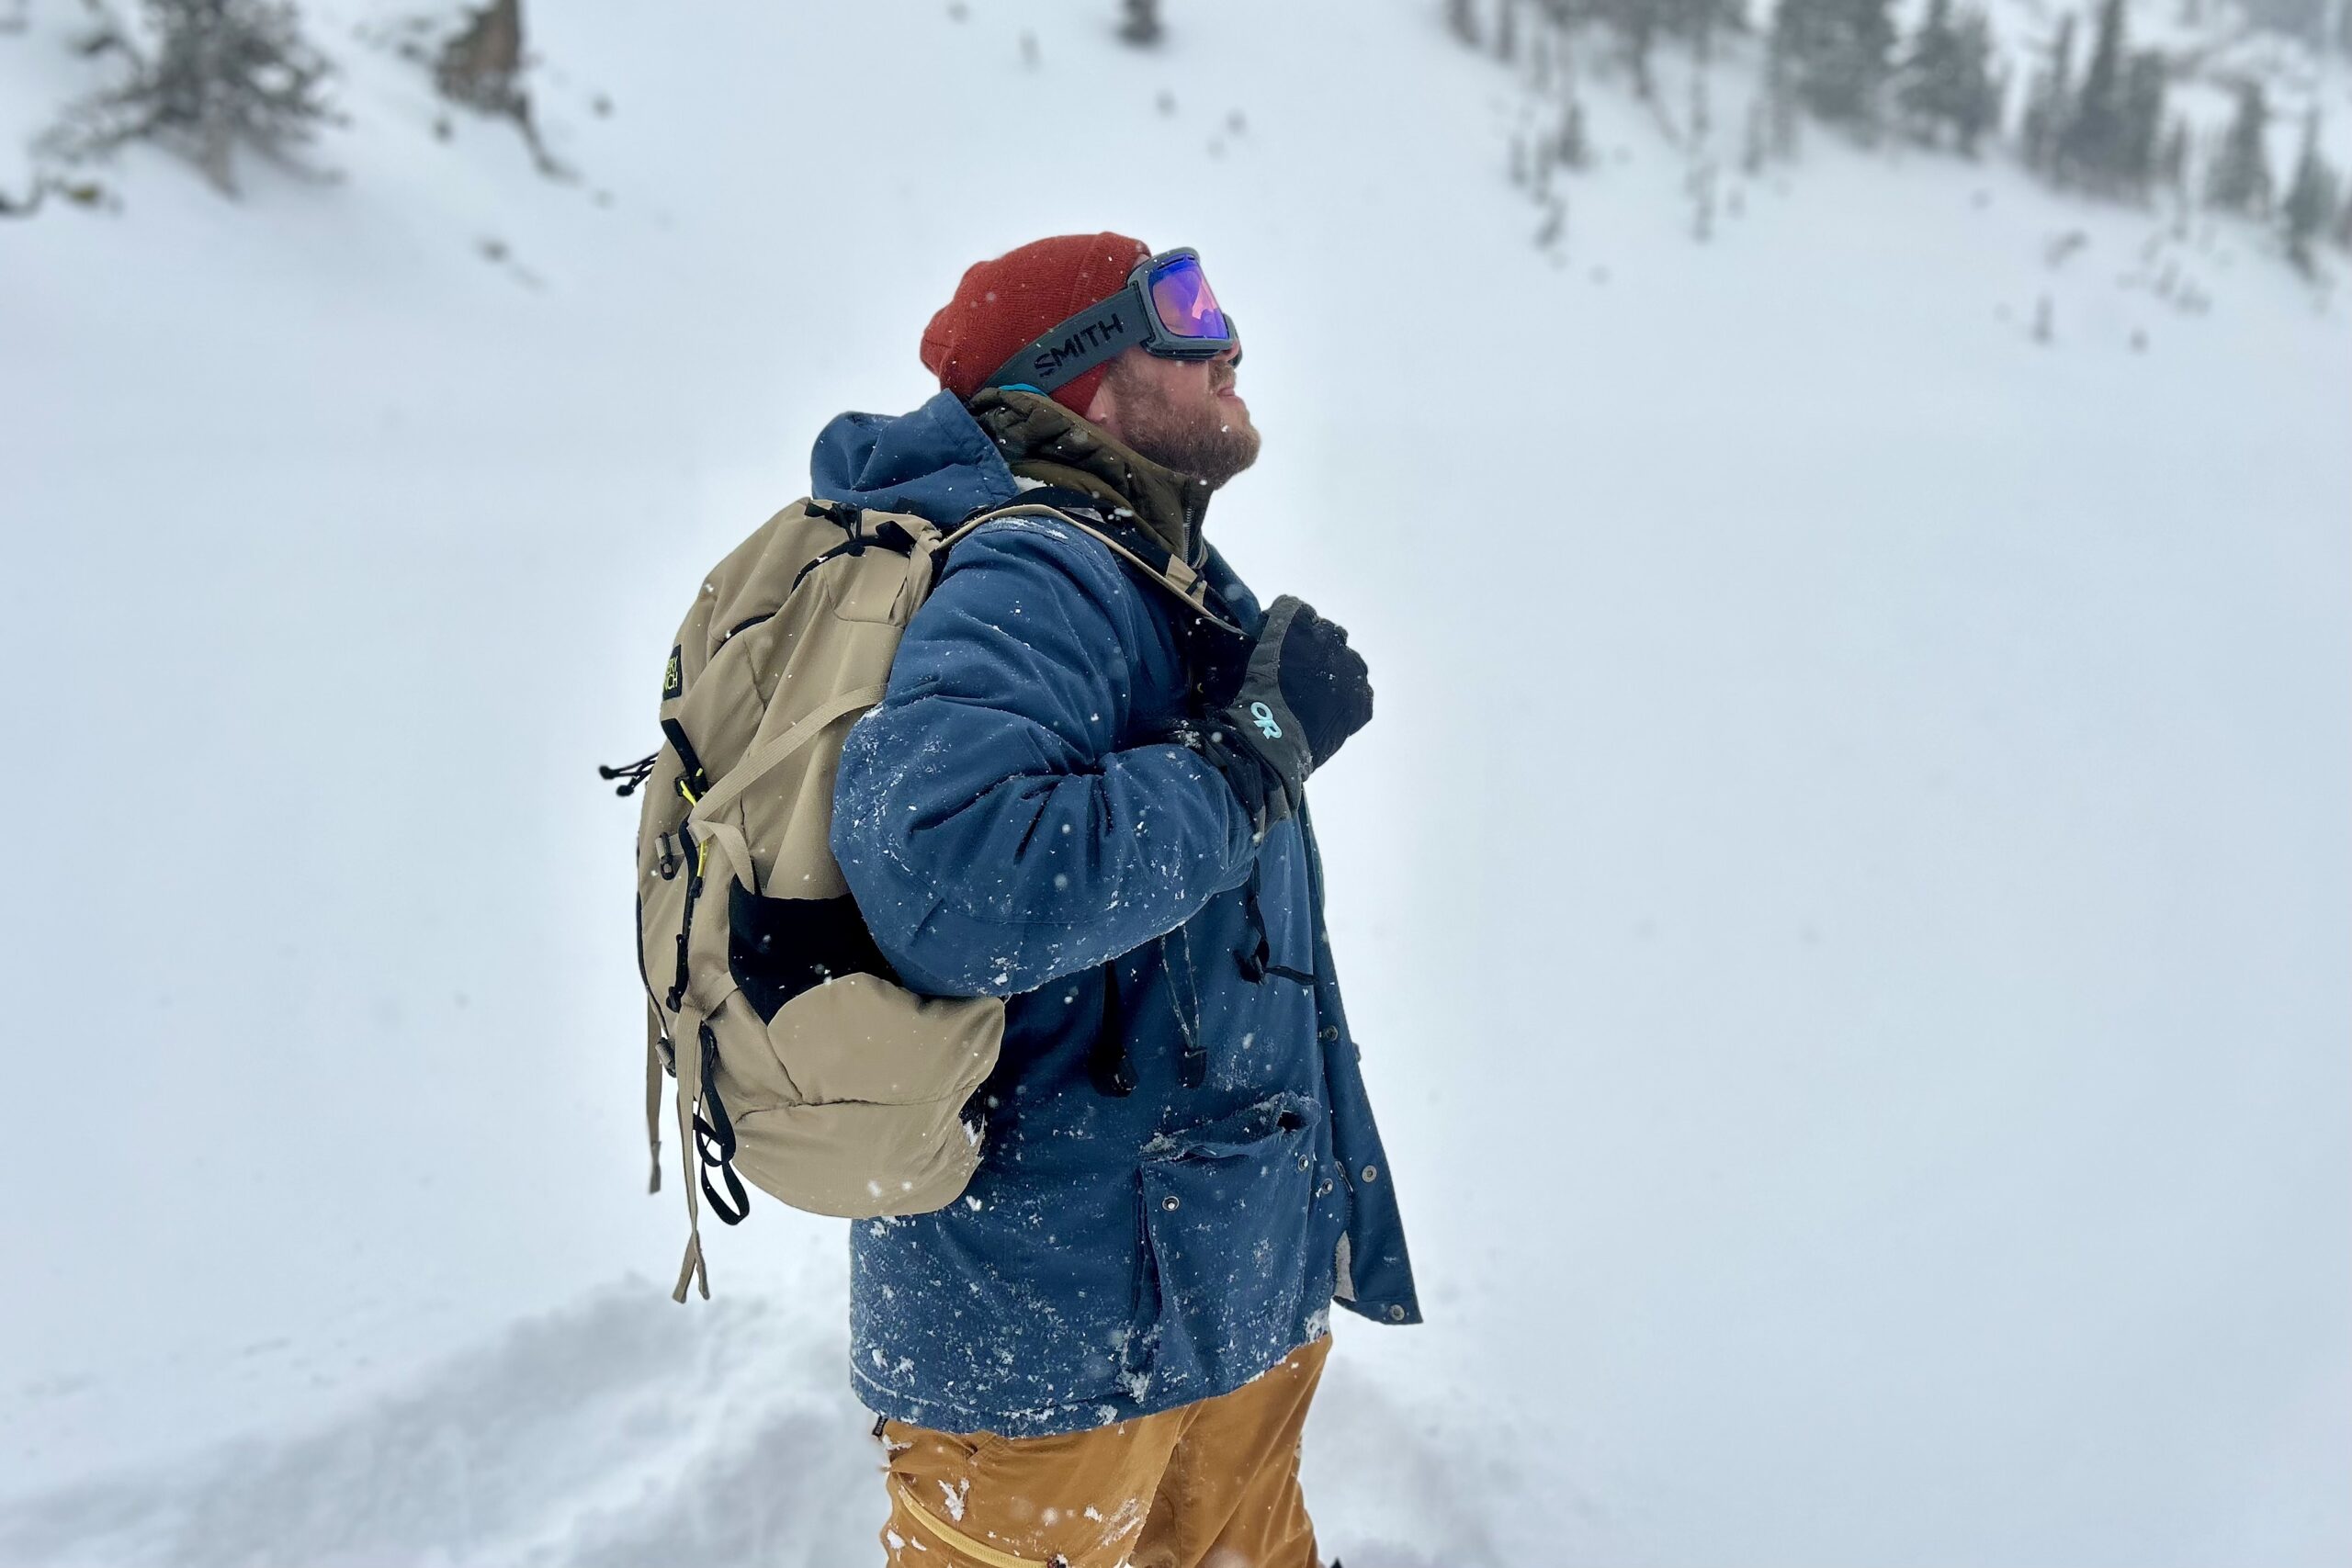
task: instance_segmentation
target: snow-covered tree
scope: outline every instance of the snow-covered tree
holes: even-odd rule
[[[1139,47],[1149,47],[1160,41],[1163,32],[1158,0],[1123,0],[1124,17],[1119,29],[1119,37],[1125,41]]]
[[[152,51],[117,39],[131,68],[129,81],[78,106],[47,141],[52,149],[67,156],[101,155],[134,140],[151,140],[187,156],[218,190],[236,195],[234,161],[240,149],[292,165],[297,154],[334,115],[323,90],[332,67],[304,35],[295,7],[283,0],[143,0],[155,41]]]
[[[1445,0],[1445,19],[1449,31],[1462,43],[1475,47],[1479,39],[1478,28],[1471,0]]]
[[[1590,164],[1591,157],[1584,114],[1580,101],[1571,95],[1564,107],[1560,125],[1551,145],[1552,160],[1561,166],[1572,170],[1583,170]]]
[[[2316,108],[2307,117],[2301,148],[2280,211],[2283,232],[2290,259],[2307,272],[2312,265],[2312,245],[2327,233],[2335,216],[2340,195],[2337,174],[2319,152],[2319,118]]]
[[[2089,62],[2081,85],[2056,130],[2050,171],[2056,179],[2094,190],[2113,192],[2127,161],[2123,96],[2124,16],[2122,0],[2102,0]]]
[[[1621,55],[1636,95],[1646,101],[1656,95],[1652,62],[1660,19],[1659,0],[1588,0],[1590,13],[1604,22],[1618,41]]]
[[[1764,88],[1761,96],[1770,151],[1774,156],[1786,160],[1797,155],[1802,116],[1789,62],[1784,60],[1776,47],[1767,51]]]
[[[1772,23],[1771,51],[1800,102],[1822,118],[1868,130],[1876,126],[1894,31],[1887,0],[1781,0]]]
[[[522,0],[491,0],[467,18],[466,24],[444,44],[434,62],[435,85],[445,96],[480,111],[513,121],[542,173],[560,176],[567,172],[548,152],[539,136],[524,78],[527,62]]]
[[[2268,215],[2274,190],[2266,148],[2268,111],[2261,84],[2248,80],[2239,85],[2236,112],[2208,170],[2205,196],[2209,204],[2222,210],[2256,218]]]
[[[1713,39],[1721,32],[1738,29],[1745,25],[1745,8],[1735,0],[1653,0],[1659,29],[1671,36],[1688,41],[1702,58],[1710,53]]]
[[[2006,75],[1996,64],[1993,35],[1987,17],[1982,9],[1971,9],[1962,16],[1958,24],[1958,74],[1962,89],[1957,95],[1957,112],[1953,121],[1959,152],[1973,159],[1984,134],[1999,130],[2006,91]]]
[[[2184,203],[2189,193],[2190,137],[2186,121],[2176,117],[2163,134],[2158,149],[2154,177],[2156,184]]]
[[[1930,10],[1905,51],[1894,75],[1894,96],[1904,126],[1911,135],[1932,145],[1940,145],[1947,131],[1961,151],[1973,157],[1978,140],[1998,117],[1998,88],[1993,76],[1992,36],[1982,12],[1972,10],[1954,17],[1950,0],[1931,0]]]
[[[2022,156],[2029,166],[2048,174],[2052,168],[2061,134],[2072,117],[2072,64],[2076,19],[2070,14],[2064,17],[2045,65],[2030,85],[2020,129]]]
[[[1941,124],[1951,117],[1946,107],[1958,45],[1956,30],[1952,23],[1951,0],[1931,0],[1926,17],[1905,49],[1894,76],[1894,99],[1905,130],[1922,140],[1934,141]]]
[[[2122,187],[2136,197],[2144,197],[2161,173],[2169,69],[2161,52],[2148,50],[2132,53],[2126,66],[2122,94],[2122,131],[2118,175]]]
[[[492,0],[445,45],[435,65],[435,83],[446,96],[489,112],[527,120],[528,102],[521,84],[524,61],[524,32],[520,0]]]

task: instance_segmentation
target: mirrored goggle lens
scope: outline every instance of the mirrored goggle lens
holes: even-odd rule
[[[1229,340],[1233,333],[1195,257],[1178,257],[1150,272],[1147,285],[1161,328],[1171,337],[1188,340]]]

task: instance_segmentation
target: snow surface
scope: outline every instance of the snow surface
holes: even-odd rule
[[[672,1306],[679,1201],[642,1195],[638,994],[626,934],[633,813],[590,770],[645,750],[666,638],[706,566],[804,483],[808,441],[839,408],[906,409],[928,392],[914,342],[964,264],[1042,233],[1107,226],[1202,249],[1250,336],[1244,378],[1267,454],[1216,505],[1216,535],[1258,589],[1306,593],[1368,651],[1381,712],[1317,789],[1339,951],[1432,1316],[1409,1334],[1345,1322],[1306,1456],[1324,1543],[1358,1568],[1436,1564],[2308,1564],[2352,1551],[2352,459],[2346,314],[2248,230],[2064,203],[2008,169],[1808,140],[1693,244],[1678,150],[1605,83],[1587,96],[1601,168],[1571,183],[1564,245],[1544,253],[1502,154],[1526,103],[1508,74],[1444,39],[1433,4],[1182,5],[1159,53],[1119,48],[1108,4],[540,6],[539,110],[570,183],[541,178],[512,130],[459,114],[442,141],[427,82],[379,41],[401,7],[351,0],[308,10],[346,72],[324,186],[256,167],[236,205],[155,153],[107,172],[118,206],[0,225],[0,595],[19,891],[0,920],[19,1107],[0,1149],[0,1564],[831,1563],[873,1561],[883,1495],[845,1377],[842,1227],[773,1206],[713,1241],[715,1303]],[[0,47],[0,132],[26,133],[98,69],[68,51],[76,8],[49,2]],[[2203,310],[2155,292],[2165,262],[2195,275]]]

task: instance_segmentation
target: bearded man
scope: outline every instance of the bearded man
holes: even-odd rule
[[[922,336],[922,357],[944,390],[908,416],[842,415],[816,446],[814,496],[954,524],[1016,502],[1035,509],[984,524],[958,542],[897,650],[886,698],[849,731],[837,778],[831,847],[876,943],[905,985],[928,996],[1007,998],[1000,1064],[974,1103],[983,1156],[968,1189],[944,1211],[853,1225],[852,1374],[888,1452],[887,1559],[894,1567],[1316,1568],[1320,1561],[1297,1480],[1300,1431],[1327,1353],[1332,1301],[1384,1324],[1420,1318],[1390,1179],[1334,976],[1303,784],[1372,713],[1367,670],[1338,627],[1288,595],[1262,608],[1201,533],[1209,497],[1254,461],[1261,440],[1235,383],[1242,350],[1194,255],[1104,233],[1044,240],[972,267]]]

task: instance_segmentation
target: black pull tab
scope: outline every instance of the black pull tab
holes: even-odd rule
[[[730,1162],[736,1148],[736,1135],[715,1083],[718,1050],[714,1031],[706,1020],[697,1027],[701,1055],[701,1106],[692,1118],[701,1168],[700,1185],[705,1197],[722,1222],[729,1226],[741,1224],[748,1213],[748,1194]],[[711,1184],[710,1172],[718,1171],[727,1190],[724,1198]]]
[[[1101,1021],[1088,1061],[1090,1077],[1098,1091],[1108,1097],[1122,1098],[1133,1092],[1136,1083],[1124,1037],[1124,1018],[1118,997],[1115,964],[1106,964],[1100,972],[1103,989]]]

